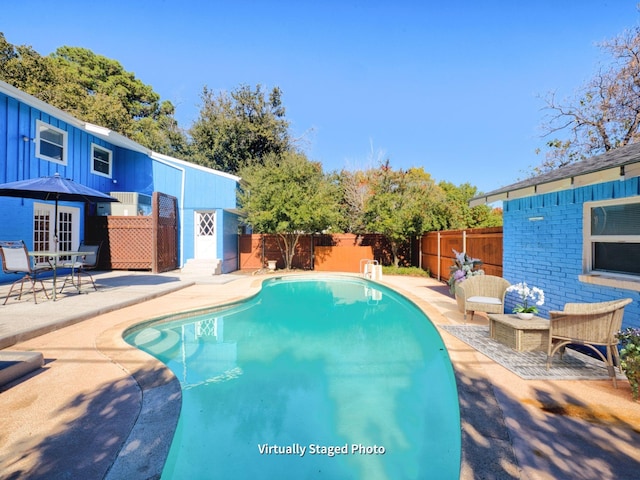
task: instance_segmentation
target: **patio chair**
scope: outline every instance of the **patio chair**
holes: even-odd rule
[[[567,345],[574,344],[585,346],[594,351],[604,362],[615,387],[617,387],[613,358],[620,367],[620,361],[617,347],[618,341],[616,334],[620,330],[625,306],[633,301],[629,298],[624,299],[595,303],[566,303],[563,311],[551,311],[548,346],[547,369],[551,366],[553,356],[560,350],[561,358]],[[606,357],[601,351],[598,347],[605,347]]]
[[[493,313],[504,314],[504,302],[506,291],[510,284],[507,280],[501,277],[489,275],[474,275],[457,284],[455,290],[458,307],[460,312],[464,314],[465,322],[467,318],[467,313],[471,313],[471,322],[476,311],[488,313]]]
[[[62,263],[61,267],[71,269],[70,274],[66,277],[60,290],[61,294],[63,290],[69,280],[80,292],[81,282],[81,276],[84,275],[88,276],[95,290],[98,291],[93,278],[88,271],[97,268],[98,260],[101,244],[93,245],[86,245],[82,241],[78,250],[80,252],[88,252],[84,255],[75,257],[72,261]],[[77,281],[74,282],[74,274],[75,274]]]
[[[21,278],[17,280],[12,284],[3,304],[6,305],[8,299],[17,283],[20,282],[20,293],[18,299],[19,301],[22,296],[24,284],[26,280],[30,280],[35,302],[37,304],[37,296],[36,285],[38,281],[48,300],[49,298],[48,294],[41,279],[37,279],[37,275],[42,271],[51,270],[51,266],[41,265],[33,266],[24,241],[0,241],[0,253],[3,272],[7,274],[22,274]]]

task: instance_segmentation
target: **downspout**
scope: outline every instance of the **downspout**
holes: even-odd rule
[[[151,158],[156,161],[173,168],[181,172],[180,202],[179,214],[180,218],[180,263],[179,267],[182,268],[184,265],[184,202],[186,178],[186,173],[185,169],[158,157],[155,152],[151,152]]]

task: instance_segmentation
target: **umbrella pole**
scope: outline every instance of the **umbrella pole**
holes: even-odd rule
[[[53,301],[56,301],[56,284],[57,278],[58,242],[58,206],[58,200],[57,196],[55,201],[54,218],[54,253],[53,276],[53,288],[52,297]]]

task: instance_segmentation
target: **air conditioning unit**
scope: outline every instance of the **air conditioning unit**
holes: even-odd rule
[[[127,216],[150,215],[152,210],[151,203],[151,196],[135,192],[110,192],[109,195],[117,199],[119,202],[101,202],[97,204],[97,214],[100,216],[112,215],[117,216]]]

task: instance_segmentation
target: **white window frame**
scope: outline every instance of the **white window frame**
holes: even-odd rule
[[[40,120],[36,120],[36,157],[48,161],[63,165],[67,165],[68,149],[68,132],[59,128],[55,127]],[[41,138],[41,133],[45,130],[51,130],[62,135],[62,145],[56,145],[62,149],[62,159],[51,157],[41,152],[41,142],[52,143],[49,141]]]
[[[640,203],[640,196],[631,197],[608,200],[585,202],[583,205],[583,275],[578,276],[580,281],[587,283],[626,289],[629,290],[640,291],[640,275],[601,271],[593,269],[593,244],[597,242],[626,243],[640,243],[640,235],[596,235],[591,233],[591,212],[593,208],[604,206],[619,205],[636,203]]]
[[[109,149],[95,143],[91,143],[91,153],[90,157],[91,167],[91,173],[108,178],[112,178],[113,158],[113,151]],[[101,172],[97,170],[95,170],[94,166],[96,161],[95,154],[96,149],[100,150],[108,154],[108,173]]]

